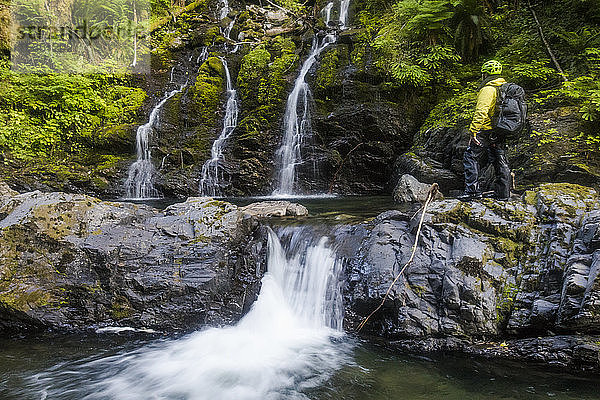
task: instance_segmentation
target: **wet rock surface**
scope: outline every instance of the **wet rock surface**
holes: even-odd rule
[[[203,325],[233,324],[245,313],[256,298],[266,265],[265,230],[255,217],[302,215],[306,208],[291,202],[261,202],[244,208],[207,198],[193,198],[160,211],[147,206],[105,202],[83,195],[33,192],[19,195],[3,187],[0,197],[0,328],[1,334],[49,329],[60,331],[119,326],[154,329],[158,331],[191,330]],[[382,309],[372,316],[360,335],[384,340],[400,350],[415,352],[459,351],[486,357],[529,360],[557,366],[599,370],[600,327],[600,200],[594,189],[568,184],[546,184],[525,193],[520,199],[504,203],[487,199],[469,203],[450,200],[433,201],[426,213],[414,260],[393,288]],[[310,236],[330,236],[339,256],[345,259],[344,301],[346,330],[350,332],[379,304],[395,277],[410,258],[420,216],[391,209],[369,222],[318,227]]]
[[[382,309],[371,318],[361,333],[409,343],[425,343],[433,339],[460,339],[469,345],[488,340],[514,340],[514,346],[500,349],[516,358],[534,359],[546,357],[564,365],[586,364],[598,368],[597,342],[577,336],[572,336],[562,350],[553,335],[596,335],[600,334],[600,253],[598,242],[600,219],[600,204],[598,195],[593,189],[569,184],[546,184],[524,194],[519,201],[501,202],[490,200],[467,203],[451,200],[433,202],[428,210],[414,260],[393,288]],[[419,219],[394,210],[382,214],[371,223],[345,233],[350,236],[359,235],[359,247],[347,262],[346,303],[346,324],[351,331],[381,302],[387,289],[410,257]],[[539,344],[533,339],[544,338]]]
[[[236,321],[255,299],[264,269],[264,236],[254,219],[244,214],[231,204],[204,198],[192,198],[161,211],[145,206],[123,203],[104,202],[84,195],[33,192],[0,199],[0,332],[46,329],[73,330],[111,326],[125,326],[165,331],[194,329],[204,324],[218,325]]]
[[[253,203],[239,209],[244,213],[256,217],[266,218],[271,217],[300,216],[307,216],[309,213],[306,207],[299,204],[286,201],[266,201],[264,202]]]

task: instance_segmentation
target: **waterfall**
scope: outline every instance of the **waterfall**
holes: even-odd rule
[[[326,26],[328,26],[330,21],[331,21],[331,12],[334,5],[333,1],[327,4],[327,5],[323,10],[324,17]]]
[[[284,228],[280,233],[281,239],[273,231],[269,232],[267,269],[258,298],[246,316],[235,326],[199,331],[176,340],[162,341],[135,351],[112,355],[70,367],[50,370],[36,377],[36,384],[43,384],[48,399],[63,399],[59,394],[66,393],[74,399],[119,399],[132,400],[165,399],[222,400],[308,399],[304,392],[324,384],[339,368],[351,363],[352,345],[342,331],[342,311],[340,280],[341,261],[327,239],[317,236],[305,227]]]
[[[317,58],[325,48],[336,41],[336,35],[329,34],[319,43],[318,37],[315,35],[310,53],[308,57],[302,66],[300,73],[295,82],[293,91],[289,95],[284,116],[284,133],[282,143],[276,154],[278,168],[277,187],[273,194],[277,196],[293,195],[297,178],[297,166],[302,164],[301,146],[304,139],[312,134],[310,118],[310,112],[311,92],[306,79],[308,73],[317,61]],[[324,9],[328,23],[333,3],[329,3]]]
[[[293,90],[288,97],[283,127],[284,132],[281,146],[276,153],[278,171],[277,176],[277,188],[273,191],[273,196],[287,196],[294,195],[297,178],[297,166],[302,164],[301,148],[305,138],[310,137],[312,133],[311,124],[311,93],[310,88],[306,81],[307,74],[316,63],[319,55],[331,44],[337,40],[337,35],[329,34],[320,42],[315,34],[310,54],[303,65],[299,75],[295,82]],[[340,24],[342,29],[346,28],[350,0],[342,0],[340,4]],[[328,26],[331,19],[331,11],[335,3],[331,2],[321,11],[325,16],[325,21]]]
[[[340,4],[340,16],[339,16],[341,28],[344,29],[347,27],[349,6],[350,0],[342,0]]]
[[[177,94],[183,91],[185,85],[166,94],[160,102],[155,106],[150,115],[148,122],[137,129],[136,138],[137,160],[130,167],[128,173],[128,177],[125,183],[126,199],[147,199],[161,197],[158,191],[154,186],[154,181],[155,169],[152,163],[151,152],[149,144],[154,127],[159,120],[159,115],[162,108],[167,101]]]
[[[208,51],[208,46],[204,46],[201,51],[197,59],[196,64],[200,64],[208,59],[209,54]]]
[[[214,142],[211,149],[211,158],[204,163],[202,170],[202,177],[200,183],[200,193],[204,196],[221,196],[222,176],[219,172],[224,157],[223,153],[227,140],[236,128],[238,120],[238,111],[237,92],[233,87],[230,72],[226,60],[221,58],[226,74],[227,96],[226,111],[222,131],[220,135]]]
[[[220,4],[222,4],[222,5],[219,16],[221,20],[222,20],[227,17],[230,11],[229,3],[228,0],[221,0]]]

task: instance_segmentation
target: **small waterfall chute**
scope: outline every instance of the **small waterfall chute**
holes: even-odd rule
[[[283,228],[278,235],[270,230],[268,241],[268,269],[263,279],[259,296],[246,316],[236,326],[206,329],[176,340],[162,342],[131,352],[112,355],[60,370],[54,369],[36,376],[36,384],[42,383],[49,398],[63,398],[55,395],[68,391],[72,398],[95,399],[127,399],[132,400],[165,399],[225,400],[238,399],[253,400],[276,399],[290,400],[308,399],[304,392],[321,385],[343,366],[351,363],[352,345],[341,330],[342,314],[340,279],[341,261],[328,240],[315,234],[306,227]],[[78,382],[77,376],[86,381]]]
[[[280,146],[276,153],[276,163],[278,170],[276,174],[276,188],[273,193],[274,196],[283,197],[296,195],[298,168],[303,162],[301,150],[305,139],[312,135],[311,122],[311,108],[312,94],[306,80],[306,76],[317,62],[318,56],[330,45],[336,42],[337,38],[336,34],[328,34],[320,42],[316,34],[313,40],[313,45],[308,57],[303,64],[292,91],[288,97],[283,126],[283,138]],[[340,4],[340,24],[342,29],[346,28],[350,0],[342,0]],[[322,11],[325,17],[325,23],[329,24],[334,3],[330,1]]]
[[[222,131],[218,138],[214,141],[211,150],[211,158],[204,163],[200,182],[200,193],[204,196],[209,196],[213,197],[222,195],[221,188],[223,184],[222,164],[224,160],[224,151],[227,141],[237,126],[239,112],[238,107],[237,92],[233,86],[230,71],[226,60],[221,58],[224,68],[226,76],[226,82],[227,98],[225,114]]]
[[[167,101],[185,89],[187,83],[179,88],[167,93],[153,109],[150,114],[148,122],[137,129],[136,136],[136,144],[137,160],[130,166],[125,184],[126,199],[148,199],[159,198],[161,195],[154,185],[154,180],[156,172],[152,160],[150,142],[154,129],[160,118],[160,112]]]

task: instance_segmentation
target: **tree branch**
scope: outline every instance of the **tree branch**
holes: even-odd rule
[[[550,46],[545,37],[542,27],[532,6],[530,0],[527,0],[527,4],[530,11],[531,12],[537,26],[538,31],[541,39],[550,57],[556,68],[559,72],[561,74],[562,78],[565,82],[568,81],[566,75],[555,56]]]

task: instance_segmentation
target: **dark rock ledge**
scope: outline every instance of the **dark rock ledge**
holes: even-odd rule
[[[117,326],[154,329],[158,331],[191,330],[206,324],[217,325],[236,322],[255,300],[266,264],[265,230],[255,217],[231,204],[206,198],[192,198],[161,211],[146,206],[105,202],[83,195],[37,192],[18,194],[0,183],[0,334],[45,330],[68,331]],[[535,361],[556,366],[600,370],[600,200],[594,189],[568,184],[545,184],[525,193],[521,200],[506,202],[487,200],[470,203],[447,200],[433,202],[428,211],[414,262],[393,290],[383,309],[371,319],[360,335],[384,341],[398,349],[415,352],[456,351],[483,356]],[[338,226],[333,234],[341,256],[345,258],[345,284],[346,330],[353,332],[360,321],[377,306],[397,272],[409,258],[418,220],[393,209],[364,224]],[[261,205],[259,215],[284,215]]]
[[[541,361],[559,365],[598,369],[600,361],[600,203],[595,189],[569,184],[546,184],[525,193],[519,201],[503,202],[485,200],[470,203],[448,200],[433,202],[428,211],[414,262],[394,288],[384,306],[369,322],[360,334],[394,342],[397,347],[417,351],[458,350],[475,354]],[[418,220],[395,210],[381,214],[371,223],[346,230],[340,238],[359,244],[347,261],[347,281],[345,290],[346,324],[350,332],[378,305],[395,276],[409,258],[415,237]]]

